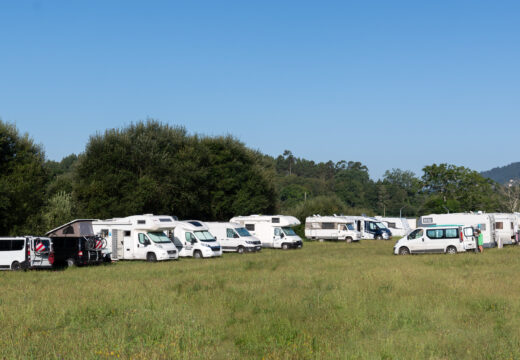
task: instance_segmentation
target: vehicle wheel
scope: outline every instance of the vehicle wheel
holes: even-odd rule
[[[193,257],[197,259],[199,259],[203,258],[202,253],[198,250],[197,250],[193,253]]]
[[[242,254],[244,253],[244,248],[243,246],[239,246],[237,249],[237,253]]]
[[[402,255],[409,255],[410,253],[409,249],[406,247],[401,247],[399,250],[399,254]]]
[[[148,253],[146,259],[149,262],[156,262],[157,260],[155,253]]]
[[[446,251],[447,254],[455,254],[457,253],[457,249],[453,246],[449,246]]]
[[[282,249],[285,250],[289,249],[289,245],[287,243],[283,243],[282,245]]]
[[[376,235],[375,238],[377,240],[382,240],[383,239],[381,235]]]
[[[74,259],[70,258],[66,260],[66,265],[67,267],[71,267],[75,266],[75,262]]]
[[[347,243],[351,243],[353,239],[350,237],[348,237],[345,239]]]
[[[18,261],[14,261],[11,265],[11,270],[16,271],[20,270],[21,269],[21,265]]]

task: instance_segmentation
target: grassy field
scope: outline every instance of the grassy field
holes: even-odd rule
[[[121,262],[113,265],[52,271],[0,272],[0,359],[29,358],[152,359],[189,358],[239,359],[244,358],[267,359],[520,359],[520,247],[488,250],[483,254],[392,256],[392,242],[365,240],[358,244],[307,242],[302,250],[266,250],[258,254],[225,254],[223,258],[201,260],[185,259],[167,263]]]

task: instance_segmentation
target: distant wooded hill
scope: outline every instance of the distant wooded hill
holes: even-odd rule
[[[520,162],[516,162],[509,165],[501,167],[497,167],[487,171],[482,172],[481,175],[485,177],[489,178],[499,183],[503,184],[507,183],[511,179],[520,180]]]

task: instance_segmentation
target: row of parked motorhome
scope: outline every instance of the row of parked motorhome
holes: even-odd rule
[[[282,215],[255,215],[234,217],[228,222],[204,222],[196,220],[178,221],[175,217],[147,214],[105,220],[93,219],[77,219],[50,231],[43,237],[26,236],[22,237],[0,238],[0,269],[47,268],[62,265],[85,265],[118,260],[139,260],[156,261],[177,259],[181,257],[207,258],[221,256],[223,252],[254,252],[266,247],[284,249],[303,247],[302,239],[292,229],[301,223],[295,217]],[[485,248],[519,243],[519,232],[520,214],[471,212],[469,213],[433,214],[422,216],[415,221],[411,219],[339,215],[327,216],[314,215],[306,219],[305,237],[316,240],[341,240],[349,242],[365,239],[389,239],[394,235],[401,236],[394,248],[394,254],[438,252],[452,253],[476,249],[474,232],[477,228],[482,232]]]
[[[341,215],[325,216],[316,215],[306,218],[305,231],[305,235],[308,239],[317,240],[344,240],[348,242],[357,241],[364,239],[383,239],[388,240],[392,238],[393,233],[384,222],[382,218],[374,218],[363,216],[349,216]]]
[[[196,220],[179,221],[171,216],[159,216],[147,214],[105,220],[93,219],[77,219],[50,231],[43,237],[34,237],[0,238],[0,268],[16,270],[22,268],[46,268],[58,266],[86,265],[119,260],[146,260],[151,262],[177,259],[181,257],[207,258],[221,256],[223,252],[236,252],[240,253],[260,251],[264,247],[286,249],[303,247],[302,239],[294,232],[293,227],[300,224],[299,220],[292,216],[278,215],[255,215],[234,217],[228,222],[204,222]]]

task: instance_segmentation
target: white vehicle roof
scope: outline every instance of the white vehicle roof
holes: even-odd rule
[[[145,214],[143,215],[137,215],[121,218],[115,218],[103,220],[99,220],[93,221],[93,225],[124,225],[133,226],[134,229],[138,230],[153,231],[157,231],[171,229],[175,228],[176,223],[172,216],[162,215]]]
[[[192,231],[209,231],[209,229],[207,225],[203,222],[199,220],[183,220],[181,221],[177,221],[175,222],[176,226],[174,227],[181,227],[185,230]]]
[[[287,226],[291,227],[293,226],[297,226],[301,224],[297,218],[293,216],[283,215],[251,215],[247,216],[237,216],[230,219],[230,222],[254,222],[259,223],[263,222],[267,223],[271,223],[277,226],[281,226],[283,227]],[[273,222],[273,218],[279,220],[277,221]]]
[[[341,216],[326,216],[314,215],[306,218],[306,222],[316,222],[320,223],[324,222],[345,223],[353,223],[355,219]]]
[[[237,228],[241,228],[245,227],[241,224],[236,222],[205,222],[206,225],[211,228],[212,227],[224,227]]]

